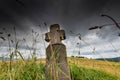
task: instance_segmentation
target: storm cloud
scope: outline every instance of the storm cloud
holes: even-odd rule
[[[63,29],[65,29],[67,37],[67,39],[66,43],[73,40],[75,36],[69,32],[72,31],[77,34],[78,33],[80,33],[83,39],[86,40],[87,40],[89,36],[97,35],[96,36],[100,39],[104,39],[109,41],[113,41],[117,39],[119,39],[119,30],[109,18],[99,16],[102,14],[106,14],[111,16],[112,17],[119,23],[120,19],[120,9],[119,11],[120,6],[120,2],[119,0],[115,1],[111,0],[0,0],[0,31],[3,31],[3,28],[5,28],[7,32],[7,33],[14,34],[13,28],[15,25],[17,33],[17,37],[19,37],[19,39],[25,37],[25,34],[29,34],[32,30],[32,29],[37,32],[41,34],[42,37],[44,33],[48,31],[47,30],[45,27],[44,23],[48,24],[47,25],[47,29],[51,24],[56,24],[56,23],[60,24]],[[104,25],[106,24],[112,24],[114,25],[108,25],[99,30],[99,29],[91,31],[87,30],[91,27]],[[93,39],[94,42],[93,42],[90,44],[94,43],[99,44]],[[76,40],[76,43],[80,41],[78,40]],[[87,44],[83,45],[81,45],[85,47],[86,45]],[[38,28],[41,26],[43,28]],[[89,42],[89,41],[90,40],[86,41]],[[42,34],[41,32],[42,30]]]

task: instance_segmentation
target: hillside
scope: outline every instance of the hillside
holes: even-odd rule
[[[94,60],[79,58],[68,58],[69,66],[70,64],[71,74],[72,80],[120,80],[120,63],[118,62],[110,62],[106,61]],[[12,62],[11,69],[10,68],[9,62],[10,61],[0,62],[0,80],[46,80],[45,73],[45,59],[40,59],[36,60],[32,59],[34,60],[24,60],[26,61],[21,60],[17,60]]]
[[[111,74],[114,75],[120,76],[120,62],[111,62],[107,61],[95,60],[90,59],[78,58],[68,58],[69,65],[70,64],[74,64],[80,67],[82,67],[90,69],[98,70],[106,72]]]
[[[117,57],[113,58],[99,58],[95,60],[105,60],[115,62],[120,62],[120,57]]]

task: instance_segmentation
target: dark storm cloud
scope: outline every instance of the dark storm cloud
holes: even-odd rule
[[[35,17],[41,17],[43,13],[46,6],[45,2],[46,4],[45,0],[40,0],[42,1],[37,0],[33,1],[35,0],[1,0],[0,5],[0,23],[3,24],[12,24],[16,25],[19,29],[23,30],[24,29],[28,29],[29,26],[24,25],[22,24],[26,24],[26,19],[31,21],[32,24],[32,19],[33,21]],[[9,28],[8,25],[7,28]]]
[[[85,37],[89,37],[85,39],[86,42],[92,44],[92,45],[101,46],[98,44],[99,39],[101,38],[103,39],[107,39],[111,40],[117,38],[119,32],[116,27],[112,26],[109,27],[109,25],[108,26],[103,28],[99,31],[93,31],[93,32],[88,30],[89,28],[90,27],[103,25],[105,24],[114,24],[111,20],[100,16],[102,13],[107,14],[114,18],[117,22],[120,22],[120,0],[0,0],[0,32],[4,30],[2,30],[3,27],[6,28],[6,32],[9,33],[13,34],[11,38],[9,39],[14,40],[15,40],[14,32],[13,27],[16,26],[17,32],[17,38],[19,37],[20,40],[24,38],[27,39],[27,42],[25,42],[30,44],[28,45],[32,45],[32,37],[31,33],[29,34],[30,31],[32,31],[31,29],[37,30],[39,32],[41,31],[38,29],[38,25],[40,25],[43,27],[45,27],[44,22],[46,22],[48,28],[50,24],[55,24],[57,23],[61,25],[61,27],[65,29],[67,36],[66,44],[68,42],[67,46],[70,47],[70,51],[71,50],[71,46],[73,46],[77,41],[73,35],[72,38],[70,33],[71,29],[74,33],[81,33],[83,40],[84,38]],[[43,37],[40,35],[39,39],[40,43],[38,48],[41,49],[40,48],[44,49],[44,48],[40,46],[43,45]],[[101,37],[97,39],[95,39],[93,35],[93,40],[92,38],[88,38],[92,36],[91,34],[95,35],[93,33],[97,34],[98,37]],[[0,46],[3,47],[7,46],[7,42],[8,44],[7,40],[3,45],[1,44]],[[25,47],[21,40],[21,49],[25,49]],[[80,48],[84,48],[90,45],[87,44],[85,45],[81,45],[82,47]],[[0,38],[2,35],[4,38],[4,34],[0,34]],[[90,49],[85,49],[86,51],[86,52]],[[26,34],[28,34],[27,38],[26,35]],[[93,42],[91,42],[91,39],[92,39]],[[42,34],[45,32],[44,30]],[[3,40],[0,41],[1,42],[3,42]],[[102,42],[99,43],[102,44]],[[74,41],[73,43],[71,42]]]
[[[31,26],[36,26],[45,22],[49,25],[54,23],[58,23],[62,25],[67,31],[68,32],[71,30],[84,33],[88,30],[89,27],[96,25],[99,23],[102,24],[102,22],[105,22],[105,20],[101,21],[99,20],[102,20],[100,16],[101,13],[105,13],[104,12],[103,10],[107,10],[108,8],[110,9],[109,12],[113,9],[114,9],[115,5],[119,4],[120,2],[120,1],[106,0],[0,0],[0,25],[4,26],[4,27],[8,28],[8,32],[10,28],[11,29],[12,28],[8,25],[15,25],[20,32],[29,30]],[[111,12],[112,16],[113,15],[118,12]]]
[[[76,18],[80,19],[78,18],[86,19],[88,17],[93,15],[101,10],[102,10],[103,6],[104,7],[108,0],[78,0],[80,1],[76,0],[75,1],[71,1],[71,2],[70,6],[68,10],[69,10],[69,13],[68,14],[72,15],[68,17],[71,17],[71,19],[76,19],[74,18],[78,19]]]
[[[68,12],[64,12],[67,14],[65,16],[63,13],[62,17],[63,15],[63,20],[62,20],[65,26],[67,26],[67,30],[71,30],[69,29],[76,31],[80,30],[78,31],[82,32],[81,31],[85,32],[82,30],[87,30],[90,25],[88,24],[92,23],[90,22],[94,23],[94,19],[91,20],[89,22],[85,21],[87,20],[92,16],[96,15],[100,16],[100,13],[108,1],[109,0],[74,0],[74,1],[72,0],[71,1],[68,6],[69,6],[66,11]],[[93,20],[93,22],[91,21]]]

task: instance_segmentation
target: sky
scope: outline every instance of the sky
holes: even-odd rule
[[[119,24],[120,22],[120,1],[118,0],[0,0],[0,33],[1,31],[0,36],[1,37],[0,42],[1,43],[0,48],[0,56],[9,56],[9,41],[10,39],[10,47],[12,51],[15,46],[15,32],[13,27],[15,27],[16,31],[17,42],[18,40],[19,42],[19,49],[22,54],[25,58],[31,56],[32,50],[35,49],[37,50],[37,57],[45,57],[45,49],[49,43],[45,42],[44,39],[44,34],[49,31],[49,26],[52,24],[59,24],[61,27],[61,29],[64,29],[66,33],[66,40],[63,41],[67,48],[67,55],[70,56],[78,56],[78,55],[80,51],[80,55],[89,58],[107,58],[120,57],[120,42],[119,44],[120,39],[119,35],[120,31],[116,26],[113,21],[106,17],[101,17],[101,14],[105,14],[110,16],[115,19]],[[89,30],[90,27],[99,26],[101,26],[104,25],[102,29]],[[35,38],[35,35],[37,40],[37,44],[34,43],[33,38]],[[12,34],[11,35],[8,40],[8,34]],[[3,40],[4,37],[7,40]],[[77,34],[79,34],[80,32],[81,36]],[[80,40],[79,36],[82,38]]]

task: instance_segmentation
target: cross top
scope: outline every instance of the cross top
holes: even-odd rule
[[[60,28],[59,24],[54,24],[50,26],[50,32],[49,32],[45,34],[45,40],[48,42],[50,42],[50,44],[54,44],[61,43],[61,41],[65,39],[65,31],[64,30],[60,30]]]
[[[50,32],[57,31],[55,30],[60,30],[60,28],[59,24],[54,24],[50,26]]]

